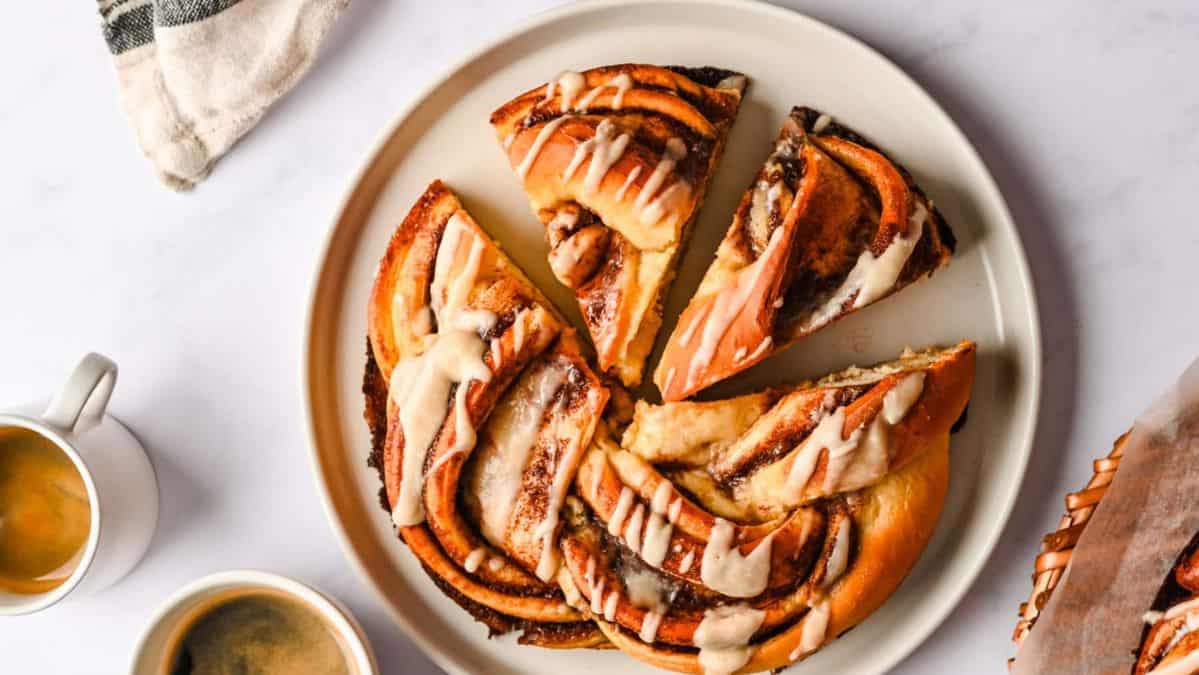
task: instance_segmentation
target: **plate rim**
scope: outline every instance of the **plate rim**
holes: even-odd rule
[[[999,224],[1011,235],[1016,275],[1028,314],[1028,387],[1027,410],[1015,413],[1026,421],[1014,478],[1002,498],[1001,513],[956,584],[944,593],[945,599],[922,624],[909,628],[907,643],[882,663],[884,673],[915,652],[958,606],[990,559],[1006,527],[1026,477],[1039,421],[1043,391],[1043,348],[1039,306],[1025,246],[1002,192],[981,154],[952,117],[923,86],[887,56],[849,32],[794,9],[773,5],[763,0],[582,0],[566,5],[536,12],[488,39],[451,62],[419,88],[376,135],[346,184],[320,248],[309,285],[301,355],[301,404],[313,477],[323,510],[344,555],[378,597],[387,592],[364,563],[335,506],[322,461],[313,385],[314,347],[319,298],[327,285],[333,245],[365,179],[389,142],[414,113],[434,93],[461,70],[519,36],[553,22],[585,14],[629,6],[695,4],[760,13],[780,21],[806,23],[808,28],[826,32],[859,50],[908,86],[930,107],[982,171],[981,187],[996,207]],[[385,611],[415,645],[442,670],[456,675],[470,673],[463,663],[418,630],[410,619],[390,602],[382,601]]]

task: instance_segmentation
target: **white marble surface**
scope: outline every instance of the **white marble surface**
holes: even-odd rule
[[[103,350],[123,367],[113,409],[147,444],[162,484],[162,527],[146,560],[121,586],[92,598],[76,598],[35,617],[0,620],[0,671],[15,673],[124,673],[132,643],[153,608],[178,586],[202,574],[234,567],[261,567],[314,583],[343,599],[364,622],[387,673],[435,673],[436,668],[404,639],[342,555],[320,508],[308,459],[299,392],[301,329],[312,266],[342,190],[373,138],[414,91],[471,46],[553,1],[401,3],[355,0],[336,28],[317,67],[193,194],[175,195],[156,184],[116,106],[113,77],[91,7],[53,2],[21,2],[7,11],[9,29],[0,45],[0,222],[0,407],[49,396],[80,354]],[[1003,672],[1017,603],[1024,598],[1037,538],[1058,519],[1062,496],[1090,476],[1089,463],[1199,351],[1194,200],[1199,182],[1199,8],[1193,3],[1046,2],[997,4],[951,0],[851,4],[828,0],[787,3],[859,36],[898,62],[939,99],[975,143],[1002,187],[1029,250],[1044,324],[1047,378],[1035,452],[1019,503],[998,549],[960,608],[896,673]]]

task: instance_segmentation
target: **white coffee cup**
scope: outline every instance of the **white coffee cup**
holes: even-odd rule
[[[111,586],[129,573],[146,553],[158,520],[159,495],[154,471],[141,444],[120,422],[105,413],[117,376],[117,365],[106,357],[92,352],[84,357],[72,373],[61,391],[39,415],[37,405],[28,405],[8,413],[0,413],[0,427],[20,427],[31,430],[56,444],[73,462],[86,486],[91,514],[89,534],[78,565],[66,581],[52,590],[39,594],[16,594],[0,591],[0,616],[27,614],[48,608],[72,593],[91,594]]]
[[[210,575],[189,583],[170,596],[152,617],[135,645],[130,671],[131,675],[158,675],[168,671],[171,646],[180,630],[208,602],[231,591],[265,589],[276,591],[293,598],[319,614],[328,628],[336,634],[355,673],[359,675],[378,675],[379,671],[374,653],[363,629],[348,609],[335,599],[301,582],[275,574],[254,570],[231,570]]]

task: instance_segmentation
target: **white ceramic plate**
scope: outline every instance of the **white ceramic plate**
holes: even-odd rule
[[[905,347],[972,339],[979,343],[978,367],[968,423],[953,439],[951,487],[943,517],[918,566],[886,605],[855,629],[791,671],[882,673],[915,648],[947,615],[979,571],[999,535],[1017,493],[1029,452],[1040,390],[1040,344],[1036,310],[1024,254],[1004,202],[988,172],[962,133],[930,97],[894,65],[851,37],[804,16],[767,5],[712,0],[660,2],[594,2],[542,14],[464,60],[420,95],[383,135],[353,183],[335,223],[314,282],[306,359],[306,398],[318,481],[329,515],[349,554],[388,604],[399,624],[445,669],[452,672],[560,672],[629,673],[649,668],[618,652],[544,650],[486,638],[486,629],[441,595],[395,535],[377,501],[378,479],[365,465],[369,444],[360,389],[364,363],[366,302],[377,263],[395,226],[432,178],[443,178],[463,199],[469,211],[568,314],[576,305],[547,269],[542,231],[493,137],[487,118],[496,106],[562,71],[623,62],[720,66],[748,74],[752,82],[668,304],[666,328],[699,282],[742,192],[762,162],[790,106],[803,103],[824,110],[870,137],[911,170],[942,210],[960,240],[954,262],[931,279],[839,323],[739,377],[726,391],[803,378],[847,366],[891,359]]]

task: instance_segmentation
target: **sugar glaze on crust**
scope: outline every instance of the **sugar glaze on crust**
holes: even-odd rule
[[[810,108],[794,108],[784,124],[769,157],[742,198],[731,225],[699,287],[669,339],[653,378],[665,400],[680,400],[753,365],[840,318],[896,292],[948,263],[956,241],[941,215],[903,168],[853,131]]]
[[[501,106],[490,116],[495,133],[537,216],[546,229],[551,269],[563,284],[573,289],[596,350],[599,368],[619,378],[627,387],[640,384],[645,363],[661,323],[662,303],[737,111],[747,82],[745,77],[725,70],[622,64],[576,72],[566,71]]]

